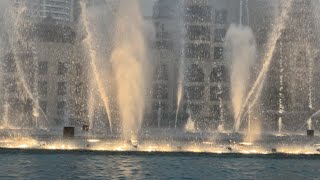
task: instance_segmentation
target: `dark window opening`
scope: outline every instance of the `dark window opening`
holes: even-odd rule
[[[15,72],[16,70],[16,66],[14,58],[14,55],[11,53],[9,53],[9,54],[5,56],[3,68],[4,72],[9,73]]]
[[[225,29],[217,29],[215,30],[215,34],[214,41],[217,42],[224,42],[225,41],[226,31]]]
[[[227,73],[228,73],[225,66],[218,66],[214,67],[210,75],[210,81],[213,82],[218,82],[225,81],[229,80],[227,78]]]
[[[214,50],[214,59],[223,59],[223,54],[224,52],[223,47],[215,47]]]
[[[188,87],[185,87],[185,91],[184,95],[186,99],[191,100],[198,100],[202,99],[204,95],[204,91],[205,87],[203,86],[192,86]]]
[[[211,87],[210,90],[210,100],[213,101],[219,101],[221,97],[222,91],[222,90],[217,87]]]
[[[65,115],[66,103],[65,101],[59,101],[57,104],[57,115],[60,116],[64,116]]]
[[[227,22],[227,11],[225,10],[217,10],[215,13],[215,20],[216,24],[226,24]]]
[[[59,62],[58,65],[58,75],[65,75],[67,73],[68,69],[67,67],[67,63],[63,62]]]
[[[38,89],[39,95],[46,96],[47,94],[48,85],[47,81],[39,81],[38,84]]]
[[[39,62],[38,67],[38,71],[40,72],[37,72],[41,75],[44,75],[48,73],[48,62],[46,61],[41,61],[43,62]]]
[[[210,41],[211,39],[211,34],[210,27],[208,26],[198,26],[195,25],[191,26],[187,26],[187,35],[188,39],[193,40],[203,40]]]
[[[47,101],[40,101],[39,104],[40,109],[41,107],[42,112],[46,114],[47,112]]]
[[[156,80],[164,80],[162,81],[168,80],[168,70],[167,65],[161,64],[163,65],[159,65],[156,69],[154,77]]]
[[[159,111],[157,110],[162,109],[160,110],[166,112],[168,109],[168,104],[164,102],[159,102],[161,103],[154,101],[153,104],[152,109],[155,111]]]
[[[206,59],[210,58],[210,44],[187,44],[186,49],[185,56],[188,58],[206,58]]]
[[[155,86],[154,84],[153,94],[153,98],[158,99],[167,99],[168,97],[168,86],[163,84],[156,84]]]
[[[66,82],[58,82],[58,83],[57,95],[64,96],[62,95],[66,95],[67,91],[67,89]]]
[[[186,77],[189,82],[204,82],[204,73],[202,69],[197,65],[193,64],[187,71],[187,75]]]

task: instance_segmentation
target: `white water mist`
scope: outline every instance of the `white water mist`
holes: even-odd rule
[[[146,46],[144,36],[144,28],[143,19],[138,0],[120,0],[119,2],[118,13],[116,19],[116,26],[114,38],[114,49],[111,58],[112,67],[117,89],[117,100],[119,108],[120,117],[122,124],[122,134],[124,139],[136,140],[138,137],[138,133],[143,121],[146,102],[147,77],[148,65],[146,54]]]
[[[175,128],[177,128],[177,124],[179,112],[183,95],[184,84],[185,64],[185,36],[186,32],[184,16],[185,16],[185,1],[183,0],[181,1],[180,2],[180,13],[182,14],[180,17],[180,23],[181,33],[180,31],[181,38],[179,38],[180,40],[180,60],[179,69],[178,80],[177,99],[177,105],[175,121]]]
[[[271,32],[270,32],[268,40],[266,46],[266,51],[263,58],[263,64],[261,69],[256,79],[241,106],[240,112],[237,118],[236,122],[238,122],[240,127],[242,115],[245,113],[245,109],[247,108],[248,104],[252,104],[252,106],[255,104],[259,97],[261,93],[267,73],[269,72],[269,68],[273,58],[274,51],[276,50],[278,40],[282,35],[284,27],[285,28],[287,21],[289,17],[289,11],[291,10],[292,6],[293,0],[289,0],[285,1],[280,1],[281,7],[281,11],[276,20]]]
[[[230,73],[231,77],[231,96],[235,122],[234,123],[236,132],[240,127],[240,122],[237,117],[239,116],[244,99],[247,92],[249,82],[250,74],[250,68],[253,66],[256,59],[256,45],[254,36],[252,31],[249,27],[245,27],[240,25],[231,25],[226,35],[226,58],[230,61],[231,65]]]
[[[98,52],[102,52],[96,47],[98,43],[99,44],[97,36],[97,29],[96,25],[100,25],[101,23],[94,20],[93,17],[98,14],[90,14],[96,9],[88,9],[84,1],[81,1],[82,17],[83,25],[87,35],[83,42],[90,60],[90,69],[89,73],[90,79],[92,79],[89,83],[89,94],[88,103],[89,121],[90,126],[93,124],[93,120],[95,105],[95,93],[92,89],[96,89],[97,92],[103,103],[103,105],[107,114],[110,131],[113,132],[113,123],[111,118],[110,101],[108,95],[107,89],[108,85],[105,80],[104,75],[108,75],[102,70],[105,64],[99,64],[103,59]]]

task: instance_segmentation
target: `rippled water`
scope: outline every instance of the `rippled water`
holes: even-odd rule
[[[163,154],[125,153],[97,152],[85,152],[77,151],[73,152],[57,151],[40,151],[0,150],[0,179],[15,179],[19,178],[26,179],[68,179],[72,178],[81,179],[320,179],[320,156],[296,156],[274,155],[243,155],[231,154],[227,155],[193,154],[178,153],[170,154],[161,153]]]

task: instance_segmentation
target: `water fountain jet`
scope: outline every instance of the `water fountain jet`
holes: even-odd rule
[[[239,123],[241,123],[241,119],[242,115],[249,103],[253,105],[254,104],[255,104],[260,94],[259,92],[260,92],[264,84],[265,79],[268,72],[269,71],[271,62],[273,58],[273,55],[276,49],[278,40],[282,35],[286,25],[289,15],[289,10],[290,12],[292,6],[293,0],[287,0],[289,1],[281,2],[282,6],[281,12],[276,21],[271,33],[270,32],[269,38],[267,44],[267,51],[264,55],[262,68],[259,74],[252,87],[248,93],[242,104],[238,115],[236,119],[237,125],[236,123],[235,130],[238,131],[239,129]],[[252,96],[256,96],[255,97],[251,102]]]

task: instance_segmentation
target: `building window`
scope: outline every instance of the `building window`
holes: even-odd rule
[[[186,77],[189,82],[204,82],[204,76],[205,76],[203,71],[198,65],[194,64],[187,70],[187,75]]]
[[[211,109],[211,112],[213,115],[214,120],[219,120],[221,117],[221,109],[219,105],[213,105]]]
[[[196,104],[185,104],[183,108],[185,112],[191,111],[191,114],[194,115],[199,115],[201,113],[202,109],[202,105]]]
[[[39,62],[38,67],[38,72],[40,75],[44,75],[48,73],[48,62],[46,61],[41,61],[43,62]]]
[[[9,73],[15,72],[16,70],[16,66],[14,58],[14,55],[11,53],[5,56],[3,68],[4,72]]]
[[[66,95],[67,91],[67,89],[66,82],[58,82],[58,83],[57,95],[64,96],[62,95]]]
[[[199,40],[210,41],[211,39],[211,34],[210,27],[208,26],[201,26],[197,25],[193,25],[191,26],[187,26],[187,35],[188,39],[193,40]]]
[[[215,33],[214,37],[215,35],[214,40],[216,42],[224,42],[225,40],[226,30],[224,29],[217,29],[216,28]]]
[[[210,90],[210,100],[213,101],[219,101],[222,93],[220,89],[217,87],[211,87]]]
[[[210,44],[187,44],[185,55],[188,58],[210,58]]]
[[[154,101],[152,107],[153,110],[156,111],[160,109],[163,111],[168,111],[168,107],[169,105],[167,103],[163,102]]]
[[[214,59],[223,59],[223,55],[224,51],[223,47],[215,47],[214,50]]]
[[[161,64],[163,65],[159,65],[156,69],[155,72],[154,77],[156,80],[160,80],[164,81],[168,80],[168,72],[167,65]]]
[[[38,84],[38,89],[39,95],[44,96],[48,95],[47,94],[48,85],[47,81],[39,81]]]
[[[57,104],[57,109],[65,109],[66,107],[66,102],[64,101],[59,101]]]
[[[46,114],[47,112],[47,101],[39,101],[39,106],[42,111],[42,112]]]
[[[217,10],[215,16],[215,20],[216,24],[226,24],[227,22],[227,11],[225,10]]]
[[[158,99],[167,99],[168,97],[168,86],[163,84],[156,84],[155,86],[154,84],[153,93],[153,98]]]
[[[58,65],[58,75],[65,75],[66,74],[68,70],[67,67],[67,63],[63,62],[59,62]]]
[[[204,95],[204,91],[205,87],[203,86],[188,86],[190,87],[185,87],[185,91],[184,95],[187,100],[200,100],[202,99]]]
[[[227,74],[228,74],[227,70],[225,66],[217,66],[215,67],[214,67],[210,75],[210,80],[211,82],[215,82],[228,81]]]
[[[59,101],[57,104],[57,115],[60,116],[64,116],[64,114],[66,107],[66,102],[64,101]]]

